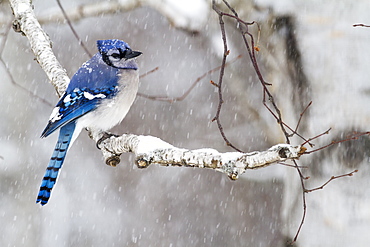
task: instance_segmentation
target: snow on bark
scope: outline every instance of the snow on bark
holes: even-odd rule
[[[278,144],[265,151],[259,152],[258,151],[249,153],[231,152],[221,153],[214,149],[207,148],[207,149],[190,150],[176,147],[156,137],[148,136],[139,136],[131,134],[125,134],[121,136],[112,136],[97,144],[103,153],[105,160],[108,165],[115,166],[119,163],[119,155],[126,152],[133,152],[136,156],[136,162],[139,168],[145,168],[152,164],[158,164],[164,166],[177,166],[207,168],[212,169],[227,174],[231,179],[235,180],[248,169],[255,169],[265,167],[277,162],[281,162],[290,159],[298,159],[304,153],[305,148],[301,146],[295,146],[287,144]],[[98,142],[98,136],[92,138]]]

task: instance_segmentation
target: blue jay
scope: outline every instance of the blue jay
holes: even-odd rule
[[[132,50],[127,43],[116,39],[111,40],[97,40],[98,52],[79,69],[72,78],[64,94],[61,98],[52,112],[48,123],[41,136],[42,138],[48,136],[60,127],[58,140],[42,181],[36,203],[43,205],[47,203],[68,149],[84,128],[95,131],[106,131],[110,129],[121,122],[129,110],[136,96],[139,82],[138,66],[134,58],[142,54],[141,52]]]

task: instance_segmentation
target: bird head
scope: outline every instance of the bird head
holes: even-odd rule
[[[97,45],[99,52],[102,56],[103,61],[108,65],[116,68],[123,69],[137,69],[132,67],[130,60],[142,54],[142,52],[137,51],[133,51],[128,44],[123,41],[116,39],[110,39],[108,40],[98,40]]]

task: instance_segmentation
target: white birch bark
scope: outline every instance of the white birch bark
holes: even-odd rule
[[[177,166],[207,168],[212,169],[227,174],[231,179],[235,180],[248,169],[255,169],[264,167],[272,164],[290,159],[298,159],[304,152],[306,148],[299,146],[295,146],[287,144],[279,144],[272,147],[265,151],[248,153],[232,152],[221,153],[214,149],[209,148],[203,149],[191,150],[175,147],[168,143],[156,137],[150,136],[140,136],[129,134],[125,134],[119,137],[113,136],[101,142],[98,146],[102,150],[106,165],[115,166],[119,163],[119,155],[126,152],[133,152],[136,156],[136,163],[139,168],[145,168],[152,164],[158,164],[164,166]],[[99,134],[92,138],[97,142],[100,138]]]

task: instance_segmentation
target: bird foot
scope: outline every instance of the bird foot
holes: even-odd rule
[[[99,147],[101,143],[107,139],[108,139],[113,136],[115,137],[119,137],[119,135],[110,133],[104,132],[103,136],[97,141],[96,146],[98,149],[102,149]]]

